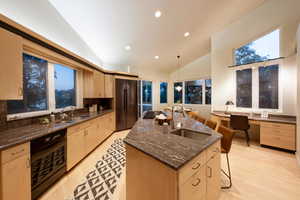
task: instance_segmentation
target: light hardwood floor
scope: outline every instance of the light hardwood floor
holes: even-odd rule
[[[257,143],[252,143],[250,147],[247,147],[244,140],[239,139],[235,139],[230,154],[231,167],[233,180],[233,187],[228,190],[222,190],[220,200],[294,200],[300,200],[300,168],[293,154],[261,147]],[[115,133],[69,173],[40,198],[39,200],[72,200],[72,194],[75,187],[83,181],[85,176],[92,168],[99,157],[103,155],[115,139],[125,137],[128,131]],[[126,200],[126,187],[125,183],[126,175],[124,170],[121,177],[117,188],[112,197],[112,200]],[[225,157],[222,157],[222,164],[224,169],[226,169]],[[227,180],[223,177],[222,185]]]

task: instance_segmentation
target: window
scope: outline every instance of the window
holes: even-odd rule
[[[202,104],[203,94],[203,80],[197,80],[193,81],[185,81],[185,104]]]
[[[7,102],[8,120],[12,119],[29,117],[47,114],[56,110],[59,109],[71,106],[77,106],[76,99],[77,99],[76,88],[76,78],[77,74],[76,71],[68,67],[57,64],[52,64],[45,60],[27,54],[23,54],[23,100],[8,100]]]
[[[161,105],[163,103],[167,103],[167,93],[168,83],[166,82],[161,82],[160,85],[160,101]]]
[[[237,87],[236,94],[236,101],[237,107],[241,107],[250,108],[252,107],[252,69],[247,69],[243,70],[240,70],[236,71],[236,83]]]
[[[54,75],[55,81],[55,95],[56,109],[63,108],[70,106],[75,106],[76,104],[76,99],[75,86],[76,78],[75,80],[76,75],[76,71],[70,68],[57,64],[54,65],[55,69]]]
[[[142,81],[142,112],[143,112],[147,111],[152,110],[152,82],[150,81]]]
[[[259,67],[259,108],[270,109],[277,109],[279,108],[278,103],[278,77],[279,69],[278,65],[270,65],[272,66],[263,67]]]
[[[183,103],[182,102],[182,98],[183,92],[182,94],[183,83],[181,82],[175,82],[174,85],[174,103],[179,104]]]
[[[7,101],[7,106],[8,114],[12,114],[30,112],[48,110],[47,85],[47,69],[48,63],[46,60],[40,59],[23,53],[23,100],[11,100]]]
[[[251,63],[263,61],[280,57],[280,30],[278,29],[254,41],[235,50],[234,54],[235,58],[235,63],[236,65],[249,64]]]
[[[212,87],[212,83],[211,79],[207,79],[206,81],[205,79],[205,104],[210,105],[211,103],[211,97]]]

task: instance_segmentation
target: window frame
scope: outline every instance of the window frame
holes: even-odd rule
[[[235,110],[242,112],[259,112],[266,111],[270,113],[283,113],[283,85],[282,87],[283,79],[282,67],[283,65],[281,58],[280,60],[266,61],[267,62],[249,64],[241,67],[237,67],[234,71],[239,70],[252,68],[252,106],[251,108],[241,107],[237,107],[236,104],[237,93],[236,76],[236,72],[232,74],[234,74],[234,106]],[[267,67],[272,65],[278,65],[278,109],[260,108],[259,107],[259,67]]]
[[[179,81],[173,81],[172,87],[173,95],[173,104],[176,105],[180,105],[182,104],[188,106],[210,106],[213,104],[206,104],[206,95],[205,81],[210,79],[212,82],[211,77],[201,77],[203,78],[187,79]],[[185,82],[188,81],[195,81],[198,80],[203,80],[202,89],[202,104],[186,104],[185,99]],[[183,83],[182,96],[182,103],[178,103],[180,104],[174,102],[175,98],[174,96],[174,92],[175,88],[174,87],[174,83],[178,83],[176,82],[181,82]],[[213,88],[211,85],[211,90],[213,90]],[[211,97],[211,101],[212,103],[212,99]]]
[[[56,62],[51,61],[40,56],[31,53],[25,52],[24,53],[26,54],[35,57],[43,59],[48,61],[47,72],[46,83],[47,81],[47,92],[48,108],[47,110],[39,111],[28,112],[12,114],[8,114],[7,117],[7,121],[17,120],[22,119],[47,115],[53,112],[56,113],[63,111],[68,111],[72,109],[70,106],[65,108],[61,108],[57,109],[56,107],[55,100],[55,83],[54,76],[55,64],[58,64],[72,69],[76,71],[75,84],[75,88],[76,94],[75,96],[76,100],[76,104],[75,109],[79,109],[83,108],[83,90],[82,92],[83,75],[82,70],[80,70],[71,66],[67,66],[64,64]]]

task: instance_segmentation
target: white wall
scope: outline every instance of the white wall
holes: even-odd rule
[[[0,13],[31,30],[43,36],[49,40],[54,42],[80,56],[99,66],[102,64],[101,61],[79,36],[71,27],[59,14],[53,6],[46,0],[0,0]]]
[[[211,58],[210,54],[208,54],[204,56],[199,58],[192,62],[184,66],[170,74],[170,84],[168,84],[172,87],[170,88],[168,98],[169,96],[169,104],[172,105],[174,100],[174,95],[173,82],[177,81],[194,80],[202,79],[206,79],[211,77]],[[209,105],[195,105],[185,104],[184,106],[188,108],[192,108],[194,110],[198,111],[201,115],[205,117],[209,117],[211,110],[211,106]]]
[[[282,56],[291,58],[286,59],[283,64],[281,73],[282,81],[281,85],[283,86],[283,114],[296,115],[296,91],[297,71],[295,55],[293,59],[291,56],[295,54],[296,44],[296,32],[300,16],[300,1],[296,0],[289,0],[285,1],[279,0],[267,1],[267,2],[247,15],[227,27],[221,32],[217,33],[212,36],[211,48],[212,84],[213,84],[212,97],[213,110],[225,110],[225,102],[230,99],[235,101],[235,89],[234,70],[229,70],[227,66],[233,65],[233,50],[252,41],[277,28],[280,28],[281,32],[280,52]]]
[[[297,83],[297,143],[297,158],[300,166],[300,23],[298,27],[297,37],[298,43],[297,48],[298,46],[297,57],[298,69],[297,78],[298,76]]]

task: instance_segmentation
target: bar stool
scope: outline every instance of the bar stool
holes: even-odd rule
[[[195,112],[189,112],[188,115],[189,117],[198,121],[204,124],[206,120],[206,119],[202,117],[198,114]]]
[[[215,129],[217,125],[217,122],[215,122],[211,120],[207,119],[205,122],[205,125],[211,128],[211,129]]]
[[[230,127],[235,130],[239,130],[244,132],[246,136],[246,141],[248,146],[250,146],[250,139],[248,131],[250,127],[249,123],[248,116],[238,115],[230,115]]]
[[[218,128],[217,132],[218,132],[223,135],[222,139],[221,140],[221,153],[227,154],[226,155],[227,163],[227,167],[228,173],[226,173],[222,168],[221,170],[224,174],[229,180],[230,182],[228,186],[224,186],[220,188],[224,189],[228,189],[231,188],[232,184],[231,170],[230,167],[229,159],[228,155],[231,149],[232,142],[234,135],[234,131],[231,129],[221,125]]]

